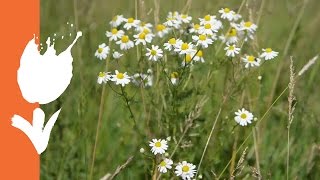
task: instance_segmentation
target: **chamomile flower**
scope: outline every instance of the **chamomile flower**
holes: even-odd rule
[[[177,52],[182,55],[185,54],[190,54],[196,51],[193,49],[193,46],[195,46],[191,43],[183,43],[179,44],[176,44],[175,47],[174,51]]]
[[[151,147],[151,152],[155,155],[160,154],[164,154],[165,152],[168,148],[167,142],[166,140],[158,139],[151,139],[153,140],[149,142],[149,146]]]
[[[124,20],[123,15],[117,15],[113,17],[112,21],[110,21],[110,25],[113,27],[117,27],[121,25],[122,21],[123,23],[125,19]]]
[[[110,79],[116,83],[116,85],[120,85],[120,84],[124,87],[125,85],[130,83],[130,78],[127,74],[127,72],[123,73],[121,73],[117,70],[115,70],[115,75],[111,75],[112,79]]]
[[[242,21],[240,24],[240,28],[243,30],[245,30],[250,33],[254,33],[256,31],[257,27],[257,25],[256,25],[250,21],[245,21],[247,22]]]
[[[201,26],[198,24],[191,24],[191,28],[189,29],[189,33],[193,33],[198,34],[199,32],[199,30]]]
[[[234,44],[238,42],[237,32],[238,34],[238,32],[236,28],[231,28],[227,34],[226,35],[224,41],[228,44]]]
[[[127,30],[132,29],[130,28],[135,28],[139,25],[140,21],[141,20],[135,20],[135,19],[131,17],[127,19],[124,19],[124,21],[125,23],[123,27]]]
[[[104,42],[102,45],[101,43],[95,53],[95,56],[101,60],[106,59],[110,51],[110,49]]]
[[[158,168],[159,172],[164,173],[168,172],[167,171],[167,169],[171,169],[172,167],[173,161],[171,159],[165,158],[158,166]]]
[[[266,60],[270,60],[278,56],[279,53],[275,51],[274,51],[270,48],[265,48],[267,49],[262,49],[263,52],[260,57],[265,59]]]
[[[120,49],[123,50],[127,50],[133,47],[134,47],[134,43],[131,41],[127,35],[123,35],[120,40],[115,43],[120,45]]]
[[[173,38],[170,38],[167,43],[164,43],[164,49],[170,51],[176,46],[178,46],[182,44],[183,43],[182,40]]]
[[[138,32],[141,32],[145,30],[143,29],[148,29],[150,32],[153,26],[151,23],[140,22],[140,23],[136,28],[135,30]]]
[[[105,83],[110,80],[111,76],[110,77],[109,72],[105,73],[106,72],[99,72],[98,78],[97,79],[97,83],[100,84]]]
[[[117,28],[113,28],[110,32],[108,31],[106,32],[106,36],[108,37],[110,41],[116,41],[121,38],[124,34],[124,31],[122,30],[118,30]]]
[[[181,14],[178,16],[178,20],[179,20],[183,23],[190,23],[192,19],[192,17],[187,15],[188,14]]]
[[[199,18],[200,21],[200,25],[205,25],[203,24],[211,23],[212,20],[216,19],[216,16],[212,16],[208,14],[209,15],[204,16],[204,18]]]
[[[199,28],[199,34],[211,35],[216,32],[217,32],[217,29],[213,27],[211,23],[207,23],[205,24]]]
[[[202,50],[198,50],[195,56],[193,57],[193,61],[198,62],[202,62],[202,63],[206,61],[204,60],[203,55],[203,51]]]
[[[242,58],[242,59],[246,64],[245,63],[245,68],[253,67],[256,66],[260,66],[260,60],[261,62],[260,58],[257,58],[251,55],[248,55]]]
[[[253,118],[253,114],[243,108],[240,110],[237,111],[239,112],[235,112],[235,116],[236,115],[234,119],[235,119],[236,122],[242,126],[246,126],[252,122]]]
[[[122,54],[117,51],[116,50],[113,54],[113,58],[115,59],[119,59],[124,55]]]
[[[159,46],[153,45],[152,45],[151,49],[147,48],[147,51],[146,56],[147,56],[149,60],[156,61],[160,58],[163,57],[163,53],[162,49],[159,48]]]
[[[228,8],[223,8],[218,11],[221,15],[222,20],[223,19],[226,19],[230,21],[232,21],[235,13],[233,12],[235,11],[233,11]]]
[[[175,174],[178,176],[179,176],[184,180],[189,180],[193,178],[196,172],[196,169],[195,171],[196,166],[192,164],[187,162],[188,161],[181,161],[183,162],[178,162],[180,163],[176,166],[175,170]]]
[[[233,19],[233,21],[237,21],[243,17],[241,15],[236,13],[232,11]]]
[[[137,45],[141,43],[141,44],[146,45],[146,43],[150,43],[152,41],[152,37],[151,36],[147,36],[145,32],[144,34],[143,30],[142,32],[133,36],[135,39],[135,45]]]
[[[179,29],[182,22],[183,21],[181,21],[177,18],[179,17],[179,13],[177,12],[169,12],[166,19],[167,21],[163,24],[168,27],[172,27],[176,29]]]
[[[197,36],[192,36],[192,38],[194,41],[195,43],[196,41],[196,46],[201,46],[203,48],[207,48],[208,46],[209,45],[213,43],[213,40],[211,38],[207,38],[207,36],[203,34],[201,34]]]
[[[140,86],[142,83],[144,87],[151,87],[153,84],[153,78],[152,74],[148,74],[136,73],[135,75],[134,73],[133,79],[133,83],[137,85],[138,86]]]
[[[227,44],[227,45],[228,46],[223,49],[226,50],[226,56],[231,57],[235,57],[236,54],[239,54],[240,48],[237,48],[236,45],[231,45]]]
[[[178,72],[175,72],[171,73],[170,77],[171,75],[171,79],[170,80],[173,85],[176,85],[177,84],[179,80],[179,76]]]
[[[170,29],[166,27],[166,26],[162,24],[158,24],[156,27],[156,31],[158,36],[161,38],[165,36],[167,34],[168,34]]]

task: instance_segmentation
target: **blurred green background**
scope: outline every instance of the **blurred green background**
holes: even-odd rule
[[[42,41],[56,33],[56,46],[59,52],[68,46],[75,36],[77,30],[81,30],[84,34],[73,49],[74,66],[73,77],[70,85],[63,95],[57,101],[43,107],[47,115],[51,114],[62,106],[62,110],[55,126],[52,131],[50,141],[47,149],[41,156],[41,179],[49,180],[54,179],[88,179],[97,124],[102,87],[95,82],[99,71],[103,71],[105,62],[95,58],[94,54],[99,44],[106,42],[105,31],[110,29],[109,22],[114,15],[122,14],[126,17],[135,17],[135,0],[129,0],[41,0],[41,35]],[[252,80],[251,91],[260,91],[259,95],[253,102],[249,102],[258,118],[267,110],[272,90],[275,89],[273,100],[279,95],[289,82],[289,56],[293,56],[295,68],[298,72],[309,59],[320,53],[320,38],[319,34],[320,22],[320,0],[309,0],[306,5],[302,16],[289,47],[287,56],[283,57],[283,52],[288,38],[300,11],[303,6],[303,0],[265,0],[262,14],[257,33],[258,48],[271,47],[280,52],[280,56],[274,61],[261,69]],[[150,179],[151,162],[138,152],[141,146],[148,150],[148,139],[139,139],[134,130],[128,112],[119,98],[107,88],[107,92],[95,161],[94,179],[98,179],[109,173],[113,173],[117,167],[125,162],[130,156],[134,155],[133,161],[115,179]],[[320,110],[320,91],[319,61],[314,66],[297,81],[295,92],[297,103],[291,132],[290,179],[318,179],[320,175]],[[261,174],[264,179],[284,179],[286,174],[286,156],[287,114],[288,104],[286,92],[275,105],[259,127],[259,153]],[[240,108],[238,102],[230,100],[222,111],[221,118],[214,133],[207,151],[200,173],[207,179],[213,179],[215,174],[219,175],[232,156],[232,148],[234,144],[235,135],[223,127],[228,124],[227,120],[233,121],[233,112]],[[221,94],[217,89],[206,106],[202,118],[212,116],[210,121],[201,122],[201,133],[195,137],[186,137],[194,142],[192,148],[180,150],[188,156],[187,160],[195,164],[199,162],[214,116],[218,110],[218,104],[221,99]],[[227,7],[237,10],[242,2],[238,0],[218,0],[214,1],[206,0],[193,0],[188,13],[194,20],[207,14],[216,14],[220,8]],[[168,1],[160,0],[160,22],[164,22],[165,17],[169,11],[180,11],[185,7],[187,0],[176,0]],[[249,147],[246,159],[244,172],[240,179],[253,179],[251,167],[256,167],[252,136],[245,145]],[[250,12],[255,23],[262,1],[258,0],[248,0],[241,13],[247,20]],[[138,16],[145,21],[153,23],[154,1],[146,0],[144,9],[139,5]],[[239,130],[239,146],[251,130]],[[217,73],[214,84],[223,84],[224,76]],[[274,88],[275,76],[280,65],[282,67],[279,78]],[[229,179],[229,167],[222,177]],[[262,75],[261,83],[257,81],[257,75]],[[168,134],[156,134],[162,138]],[[243,147],[237,156],[237,161],[241,154]],[[67,22],[74,24],[73,28]],[[66,36],[62,41],[61,35]],[[71,32],[73,37],[68,37]],[[136,112],[140,109],[135,107]],[[208,55],[206,59],[211,60]]]

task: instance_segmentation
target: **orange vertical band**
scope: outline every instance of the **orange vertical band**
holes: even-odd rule
[[[32,122],[32,111],[39,105],[35,104],[30,104],[23,99],[17,81],[17,69],[19,68],[20,58],[28,41],[32,39],[34,34],[38,35],[39,33],[40,22],[39,15],[39,0],[13,1],[7,0],[1,2],[0,11],[1,24],[0,33],[0,56],[1,54],[0,76],[1,83],[0,100],[0,180],[10,180],[36,180],[40,178],[39,156],[36,151],[31,142],[28,138],[22,131],[11,126],[11,118],[14,114],[18,114]]]

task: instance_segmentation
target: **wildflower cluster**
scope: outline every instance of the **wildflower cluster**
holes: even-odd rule
[[[195,176],[196,170],[195,171],[196,166],[191,163],[189,163],[186,161],[182,161],[177,164],[175,168],[175,174],[180,177],[184,180],[189,180]],[[168,140],[170,138],[166,138],[168,139],[166,140],[160,139],[152,139],[152,140],[149,144],[149,146],[151,147],[151,151],[154,155],[161,154],[159,155],[165,154],[168,148],[167,140]],[[169,171],[168,170],[172,169],[173,161],[170,159],[165,157],[161,157],[162,160],[160,162],[157,166],[159,168],[157,168],[160,173],[166,173]]]

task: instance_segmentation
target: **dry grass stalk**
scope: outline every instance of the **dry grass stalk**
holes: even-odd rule
[[[235,179],[235,177],[240,175],[244,167],[244,163],[245,157],[246,156],[248,147],[246,147],[242,153],[242,154],[239,160],[238,160],[236,168],[234,169],[231,175],[230,179],[233,180]]]
[[[128,166],[128,165],[132,160],[134,156],[130,156],[132,157],[129,157],[125,163],[117,167],[117,168],[113,174],[108,173],[103,177],[99,180],[111,180],[115,178],[122,170]]]
[[[314,66],[314,64],[318,58],[320,56],[317,55],[315,56],[311,59],[309,60],[307,64],[304,65],[302,69],[298,72],[298,76],[299,76],[303,75],[306,71],[310,69],[313,64]]]

